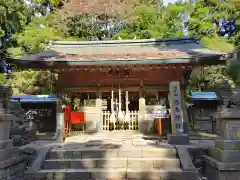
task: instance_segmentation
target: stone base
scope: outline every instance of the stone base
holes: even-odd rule
[[[189,138],[188,134],[168,134],[168,143],[174,145],[188,145],[189,143]]]
[[[225,150],[215,147],[209,149],[209,156],[221,162],[229,162],[227,163],[239,162],[240,164],[240,151],[236,150]]]
[[[157,134],[156,133],[154,127],[154,121],[152,120],[143,120],[139,122],[140,133],[147,135]]]
[[[12,140],[9,139],[9,140],[0,141],[0,149],[3,149],[7,148],[12,147]]]
[[[220,149],[229,150],[239,150],[240,152],[240,140],[217,140],[215,144],[216,147]]]
[[[18,157],[18,153],[17,155],[13,155],[13,156],[5,160],[0,162],[0,180],[4,180],[8,178],[8,177],[18,173],[20,172],[24,172],[25,166],[25,164],[23,160],[23,157],[19,156]]]
[[[4,141],[0,141],[0,180],[4,179],[4,180],[8,178],[8,176],[10,176],[19,172],[23,172],[25,167],[25,165],[23,161],[23,158],[19,156],[18,149],[17,147],[13,147],[12,145],[12,141],[10,140],[6,140]]]
[[[209,156],[215,159],[220,162],[236,163],[240,163],[240,140],[217,140],[214,147],[210,149],[209,150]]]
[[[8,167],[2,169],[1,167],[0,170],[0,180],[7,180],[9,176],[11,176],[20,172],[24,172],[25,167],[25,163],[22,161],[19,162],[14,164]]]
[[[93,120],[88,120],[84,126],[85,126],[85,132],[90,134],[93,133],[98,133],[100,130],[100,125],[99,121]]]
[[[12,142],[12,140],[3,140],[5,141],[0,141],[0,164],[3,161],[8,159],[12,157],[13,156],[18,156],[18,149],[17,147],[13,147]]]
[[[220,162],[208,156],[204,156],[205,164],[205,170],[204,175],[209,178],[211,179],[218,180],[239,180],[240,174],[240,163],[226,163]]]

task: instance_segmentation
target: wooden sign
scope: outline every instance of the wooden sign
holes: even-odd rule
[[[183,114],[181,106],[181,99],[180,86],[180,82],[178,81],[171,81],[169,85],[170,100],[171,112],[171,116],[172,132],[175,133],[182,133],[183,131]]]

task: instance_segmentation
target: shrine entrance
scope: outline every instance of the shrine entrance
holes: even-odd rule
[[[129,99],[128,100],[128,107],[129,111],[138,111],[139,109],[139,92],[128,92]],[[103,92],[102,95],[102,99],[103,103],[102,108],[103,111],[111,111],[111,92]],[[126,111],[126,103],[125,92],[122,92],[121,95],[121,105],[122,111]],[[115,95],[114,99],[117,101],[113,102],[113,106],[116,112],[117,111],[118,111],[119,102],[118,99],[119,97]]]
[[[189,82],[190,75],[193,69],[198,66],[221,64],[225,64],[227,60],[235,58],[234,54],[226,54],[215,52],[203,47],[195,37],[180,37],[182,38],[128,40],[94,41],[86,42],[78,41],[74,42],[62,41],[53,41],[50,45],[51,51],[47,51],[27,57],[23,60],[17,61],[23,68],[50,69],[50,71],[58,75],[58,79],[56,83],[56,90],[59,95],[66,94],[72,102],[73,110],[84,115],[83,117],[76,119],[75,123],[85,122],[87,132],[97,132],[103,130],[112,130],[127,129],[134,130],[140,127],[140,131],[144,133],[154,133],[155,119],[167,119],[172,128],[172,132],[182,131],[183,121],[187,121],[185,95],[186,97],[185,89]],[[172,92],[174,88],[179,90],[176,98]]]
[[[139,92],[135,91],[133,91],[129,92],[128,89],[122,89],[118,88],[120,89],[114,89],[110,92],[103,92],[102,95],[102,129],[105,130],[137,130],[138,128],[138,121],[139,99]]]

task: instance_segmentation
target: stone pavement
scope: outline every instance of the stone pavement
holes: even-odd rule
[[[159,140],[143,139],[143,135],[137,132],[131,131],[121,131],[109,132],[105,131],[107,132],[101,132],[93,134],[81,134],[74,136],[66,138],[66,140],[64,144],[64,147],[69,147],[74,146],[75,143],[78,143],[78,148],[80,148],[79,145],[80,143],[82,147],[97,146],[105,145],[105,147],[111,147],[117,146],[120,148],[129,148],[150,147],[163,147],[170,148],[174,147],[173,145],[169,145],[166,140]],[[183,145],[189,148],[208,148],[214,146],[214,140],[190,140],[190,145]]]
[[[174,147],[171,145],[167,144],[167,141],[163,140],[162,141],[156,140],[147,140],[143,139],[143,135],[137,132],[131,131],[116,131],[114,132],[101,132],[93,134],[80,134],[66,138],[65,142],[63,143],[57,143],[53,141],[48,141],[38,140],[26,145],[20,147],[21,150],[28,148],[34,149],[36,150],[43,149],[41,148],[52,146],[50,147],[61,148],[59,147],[70,148],[76,146],[80,148],[95,146],[105,145],[104,147],[114,148],[114,146],[117,147],[125,148],[132,147],[132,148],[137,147],[145,147],[143,146],[150,147],[148,146],[155,147]],[[199,139],[201,140],[190,140],[190,145],[183,145],[189,148],[209,148],[214,146],[216,141],[212,140],[203,140]]]
[[[189,155],[187,158],[186,151],[183,147],[184,156],[178,157],[177,152],[181,147],[170,145],[164,140],[148,140],[144,139],[142,134],[132,131],[116,131],[114,132],[103,132],[92,134],[79,134],[66,138],[65,143],[59,143],[39,141],[29,146],[46,149],[46,147],[50,148],[49,150],[43,151],[42,156],[40,152],[38,158],[42,161],[36,161],[35,166],[31,166],[28,172],[25,173],[25,179],[32,179],[33,177],[43,179],[57,179],[61,180],[72,179],[76,180],[76,176],[79,179],[118,179],[139,179],[140,176],[143,179],[149,179],[153,180],[161,178],[165,180],[187,180],[198,175],[194,167],[189,165],[193,163]],[[188,147],[193,148],[203,147],[207,148],[214,145],[212,141],[206,140],[195,141],[194,139]],[[180,164],[185,165],[181,168]]]

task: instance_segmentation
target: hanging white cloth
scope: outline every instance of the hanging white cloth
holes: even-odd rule
[[[114,92],[112,89],[111,96],[111,109],[110,122],[115,122],[116,120],[116,115],[114,109]]]
[[[130,116],[128,104],[129,104],[129,100],[128,91],[126,91],[125,100],[126,100],[126,104],[124,105],[126,105],[126,109],[125,122],[130,122]]]
[[[124,115],[122,111],[122,106],[121,108],[122,103],[121,98],[121,90],[119,87],[119,101],[118,106],[119,104],[118,108],[119,106],[118,115],[118,120],[120,121],[124,121],[125,116]]]

